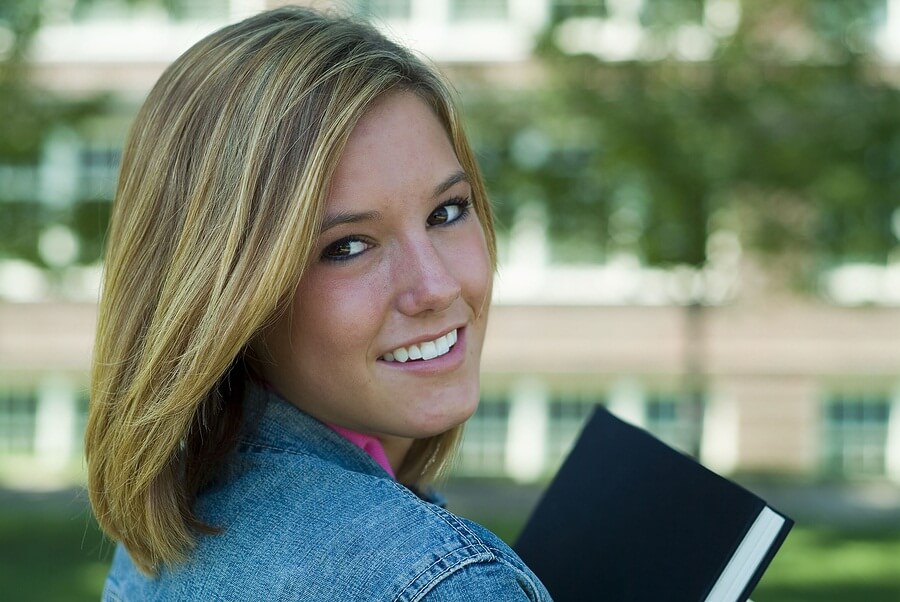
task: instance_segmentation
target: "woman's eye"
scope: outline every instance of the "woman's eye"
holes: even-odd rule
[[[353,237],[340,240],[326,247],[322,255],[323,259],[334,260],[342,260],[350,258],[363,252],[369,248],[369,244],[362,240]]]
[[[468,213],[470,206],[470,201],[467,199],[461,199],[457,198],[449,201],[443,204],[439,207],[429,216],[428,223],[429,226],[442,225],[449,224],[465,217]]]

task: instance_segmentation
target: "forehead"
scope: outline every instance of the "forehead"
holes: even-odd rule
[[[430,195],[435,186],[461,167],[446,131],[430,107],[414,93],[404,91],[390,93],[379,99],[372,105],[351,133],[332,180],[328,203],[328,207],[342,209],[349,203],[355,205],[379,199],[402,199]]]

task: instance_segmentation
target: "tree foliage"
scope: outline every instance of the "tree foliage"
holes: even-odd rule
[[[47,117],[42,109],[43,105],[37,92],[29,85],[26,70],[26,53],[40,25],[40,1],[13,0],[0,5],[0,160],[7,162],[33,159],[39,151],[40,132],[46,128]]]
[[[109,100],[103,94],[75,98],[49,92],[35,85],[30,72],[30,60],[36,35],[45,22],[52,3],[39,0],[11,0],[0,4],[0,166],[6,167],[5,176],[16,178],[16,169],[26,174],[38,168],[48,137],[60,128],[76,128],[84,119],[102,113]],[[71,228],[77,233],[82,244],[78,262],[91,263],[100,258],[100,243],[109,213],[109,203],[68,206],[49,206],[35,202],[36,190],[29,190],[28,198],[19,198],[6,191],[0,209],[4,217],[0,222],[0,258],[11,257],[42,265],[44,260],[39,250],[40,235],[45,228],[57,224]],[[86,207],[94,210],[89,217],[85,217]],[[9,184],[0,179],[0,187]]]
[[[602,256],[621,248],[635,252],[648,264],[703,266],[711,231],[726,228],[740,234],[743,244],[768,257],[794,257],[799,279],[808,281],[817,267],[844,260],[884,261],[898,243],[890,225],[900,197],[900,95],[895,67],[880,60],[873,46],[882,3],[869,0],[792,1],[742,0],[740,21],[732,31],[717,34],[709,58],[689,61],[678,55],[674,42],[692,26],[697,33],[704,6],[696,0],[646,1],[640,18],[658,52],[654,57],[613,63],[590,53],[574,54],[561,50],[560,35],[567,21],[555,21],[537,43],[547,89],[471,97],[473,130],[485,155],[486,174],[506,220],[523,201],[538,201],[547,207],[553,232],[564,240],[577,240],[585,256]]]

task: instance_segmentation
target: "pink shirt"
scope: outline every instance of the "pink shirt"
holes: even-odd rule
[[[334,424],[326,423],[328,427],[335,431],[360,448],[377,462],[392,478],[396,478],[395,474],[388,460],[386,453],[382,444],[376,437],[362,433],[357,432]]]
[[[360,448],[377,462],[392,478],[397,478],[388,460],[386,453],[382,444],[376,437],[357,432],[334,424],[324,423],[330,428]],[[272,384],[265,380],[258,381],[266,388],[280,395],[277,390]]]

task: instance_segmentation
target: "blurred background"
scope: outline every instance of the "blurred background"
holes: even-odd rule
[[[900,600],[900,0],[346,0],[303,3],[367,14],[386,32],[430,57],[456,86],[499,218],[501,263],[484,357],[483,398],[446,489],[452,510],[486,524],[511,542],[594,405],[600,403],[760,494],[798,523],[753,596],[756,601]],[[83,494],[82,434],[88,400],[88,375],[103,245],[123,141],[137,108],[164,67],[203,35],[279,2],[267,0],[6,0],[0,6],[0,543],[0,581],[9,600],[97,600],[113,546],[99,535]]]

